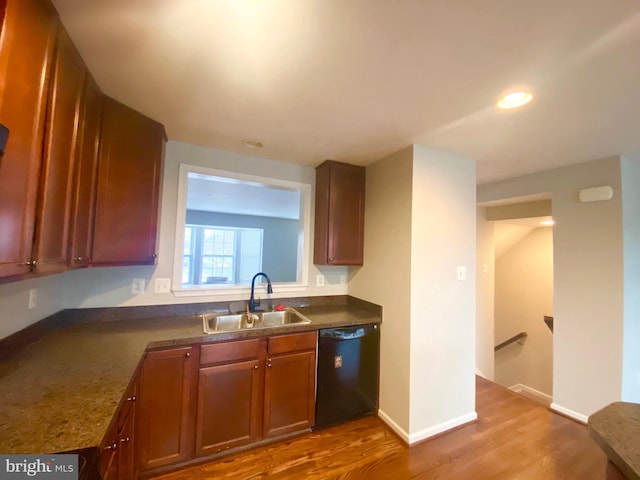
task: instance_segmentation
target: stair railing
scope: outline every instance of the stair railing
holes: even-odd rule
[[[527,332],[523,331],[515,335],[503,342],[499,344],[494,347],[494,352],[496,352],[500,350],[513,343],[518,342],[528,336]]]

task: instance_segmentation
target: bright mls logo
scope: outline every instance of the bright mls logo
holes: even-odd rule
[[[0,480],[44,479],[53,480],[78,480],[78,455],[72,454],[54,454],[50,455],[0,455]]]

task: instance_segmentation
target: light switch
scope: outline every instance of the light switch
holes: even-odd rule
[[[462,281],[466,280],[467,278],[467,267],[465,266],[458,266],[457,269],[457,280]]]
[[[170,291],[171,278],[157,278],[155,281],[155,293],[169,293]]]
[[[316,285],[319,286],[324,286],[325,284],[325,276],[321,274],[318,274],[317,277]]]

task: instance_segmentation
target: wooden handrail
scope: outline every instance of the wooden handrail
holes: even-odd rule
[[[528,336],[527,332],[521,332],[507,340],[499,344],[494,347],[494,352],[495,352],[513,343],[518,341],[523,338],[525,338]]]

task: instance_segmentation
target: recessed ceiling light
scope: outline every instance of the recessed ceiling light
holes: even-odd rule
[[[529,92],[523,91],[517,91],[506,95],[500,100],[496,104],[498,108],[503,109],[511,109],[519,107],[524,105],[530,102],[533,98],[533,94]]]
[[[546,220],[539,223],[541,224],[539,225],[544,226],[553,226],[555,224],[554,220]]]
[[[255,139],[244,139],[243,138],[242,143],[245,147],[253,149],[259,149],[264,147],[263,143]]]

